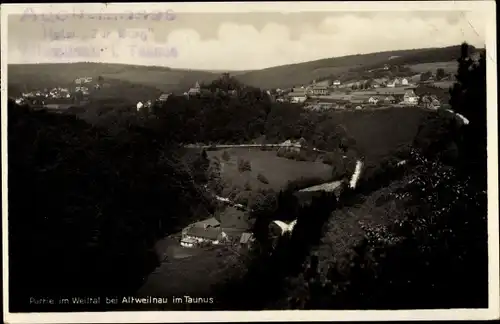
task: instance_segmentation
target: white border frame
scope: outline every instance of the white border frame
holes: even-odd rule
[[[376,321],[415,320],[486,320],[499,318],[499,239],[498,206],[497,105],[496,50],[496,5],[494,1],[413,1],[381,2],[243,2],[221,3],[174,3],[86,4],[10,4],[1,6],[1,53],[2,109],[1,113],[2,181],[2,208],[3,258],[4,269],[3,274],[3,292],[4,322],[9,323],[74,323],[181,322],[265,321]],[[146,312],[32,313],[8,313],[8,233],[7,217],[8,213],[7,162],[7,34],[8,27],[6,23],[8,14],[21,14],[28,6],[38,13],[54,13],[80,11],[87,13],[114,13],[129,10],[151,12],[157,10],[172,9],[175,13],[190,12],[264,12],[357,11],[482,11],[486,24],[487,73],[487,94],[488,160],[488,201],[489,309],[417,310],[373,311],[274,311],[244,312],[222,311],[197,312],[193,311]]]

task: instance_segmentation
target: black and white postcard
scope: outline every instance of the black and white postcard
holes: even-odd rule
[[[11,4],[1,5],[1,38],[3,297],[6,323],[285,321],[481,320],[499,318],[499,285],[496,8],[494,1],[315,2]]]

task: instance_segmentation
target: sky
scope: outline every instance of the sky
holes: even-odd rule
[[[250,70],[340,56],[392,50],[438,47],[457,45],[464,41],[478,47],[485,47],[485,18],[478,12],[439,11],[363,12],[348,12],[328,11],[289,13],[267,12],[225,13],[193,13],[163,12],[163,16],[136,16],[130,21],[128,13],[87,16],[76,15],[43,17],[33,11],[28,13],[37,15],[8,15],[8,63],[48,63],[84,61],[163,66],[203,70]]]

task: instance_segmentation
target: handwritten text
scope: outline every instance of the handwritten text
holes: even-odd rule
[[[31,55],[35,53],[46,58],[96,58],[105,57],[118,59],[123,58],[151,59],[156,58],[176,58],[179,54],[177,48],[166,45],[147,45],[145,44],[140,46],[136,45],[116,47],[112,45],[105,47],[101,47],[89,45],[77,45],[73,46],[69,45],[61,46],[49,46],[45,47],[35,46],[24,46],[19,48],[23,53]]]
[[[45,13],[36,13],[33,8],[26,8],[23,13],[20,19],[22,21],[27,21],[47,23],[52,23],[63,22],[70,18],[82,20],[92,20],[96,21],[103,20],[128,20],[161,21],[172,21],[176,19],[176,14],[170,9],[162,11],[148,12],[144,10],[142,11],[126,11],[121,13],[111,14],[107,14],[97,13],[93,14],[85,13],[84,10],[73,10],[72,12],[64,11]]]
[[[108,38],[114,31],[107,30],[92,29],[88,31],[85,35],[79,35],[73,30],[67,30],[64,28],[56,28],[52,26],[43,26],[44,38],[50,41],[56,41],[72,39],[77,39],[98,38],[96,37],[104,38]],[[119,28],[121,29],[115,30],[117,34],[119,39],[131,39],[140,40],[144,42],[149,40],[151,34],[155,31],[151,28],[144,30],[125,29]]]

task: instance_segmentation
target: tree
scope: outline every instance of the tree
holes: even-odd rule
[[[432,72],[428,71],[423,73],[420,75],[420,81],[426,81],[432,76]]]
[[[440,80],[444,78],[445,76],[445,72],[443,68],[438,68],[436,71],[436,80]]]
[[[193,182],[183,163],[175,158],[176,146],[170,146],[151,129],[140,126],[138,120],[128,119],[130,123],[111,136],[107,129],[93,126],[71,115],[57,114],[20,107],[9,101],[8,109],[9,137],[9,257],[11,297],[9,310],[23,312],[30,311],[29,295],[53,297],[72,294],[85,295],[112,295],[133,294],[146,276],[157,266],[158,259],[153,248],[156,241],[166,235],[179,231],[201,214],[199,207],[205,204],[200,191]],[[43,265],[34,272],[29,270],[32,263]]]
[[[469,45],[465,42],[461,47],[461,55],[458,59],[458,69],[456,75],[456,82],[450,90],[451,97],[449,102],[453,111],[462,115],[469,120],[469,124],[460,128],[458,143],[461,157],[463,163],[464,171],[468,169],[472,172],[480,172],[480,174],[486,174],[486,164],[487,158],[486,151],[486,139],[488,135],[486,125],[487,120],[486,116],[487,112],[486,101],[486,53],[482,51],[478,61],[474,61],[469,55]]]

